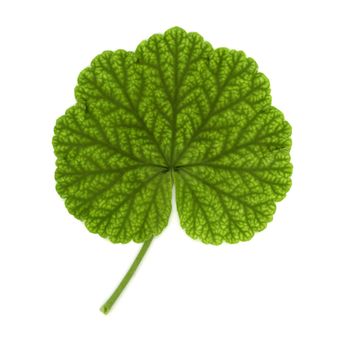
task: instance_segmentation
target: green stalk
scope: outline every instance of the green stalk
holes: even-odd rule
[[[107,315],[118,298],[123,291],[134,274],[143,258],[149,247],[153,239],[152,237],[151,239],[145,242],[142,246],[137,256],[122,280],[118,286],[106,302],[101,306],[100,311]]]

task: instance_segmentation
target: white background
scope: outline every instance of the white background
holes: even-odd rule
[[[34,1],[2,1],[0,7],[0,178],[0,348],[6,350],[21,349],[107,349],[183,349],[296,350],[322,349],[350,350],[350,239],[349,220],[350,82],[349,13],[346,1],[172,1]],[[51,142],[55,121],[74,101],[73,91],[78,73],[101,51],[122,48],[132,51],[141,40],[157,32],[162,32],[175,25],[200,33],[216,47],[222,46],[243,50],[259,63],[260,68],[270,79],[274,105],[281,109],[293,127],[293,186],[286,199],[280,202],[273,222],[250,242],[234,245],[208,246],[188,238],[180,227],[175,210],[168,228],[155,240],[136,275],[108,317],[100,313],[99,307],[120,280],[139,248],[137,244],[115,245],[87,232],[82,224],[68,214],[54,187],[54,158]]]

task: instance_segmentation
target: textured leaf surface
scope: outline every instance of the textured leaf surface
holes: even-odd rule
[[[57,160],[57,190],[64,199],[69,212],[85,223],[88,229],[115,242],[144,241],[159,233],[166,227],[171,209],[171,190],[174,182],[176,191],[176,201],[181,223],[187,234],[206,243],[219,244],[224,241],[233,243],[250,239],[255,233],[265,228],[275,212],[275,202],[282,200],[290,187],[292,168],[290,163],[291,129],[280,111],[271,106],[269,82],[263,74],[259,73],[255,61],[246,57],[244,52],[220,48],[215,50],[196,33],[187,33],[179,28],[172,28],[163,35],[155,35],[140,44],[134,53],[121,50],[105,52],[95,58],[90,66],[80,74],[75,92],[77,101],[57,122],[53,142]]]

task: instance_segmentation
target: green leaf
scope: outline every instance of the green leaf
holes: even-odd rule
[[[210,244],[231,243],[249,240],[255,233],[264,229],[273,216],[277,202],[284,198],[291,185],[292,166],[290,162],[291,128],[280,111],[271,105],[269,81],[259,70],[254,60],[246,57],[243,52],[224,48],[214,49],[198,33],[188,33],[176,26],[161,35],[157,34],[140,43],[134,53],[121,50],[103,52],[92,61],[91,66],[81,72],[75,92],[77,104],[71,108],[57,121],[53,143],[57,160],[56,180],[58,193],[63,197],[70,213],[84,222],[88,230],[116,242],[144,242],[161,233],[167,224],[171,209],[172,186],[175,185],[177,208],[182,226],[189,236]]]

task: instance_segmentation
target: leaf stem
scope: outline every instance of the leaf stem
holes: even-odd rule
[[[153,239],[153,236],[152,238],[145,242],[142,246],[139,252],[134,261],[125,275],[118,286],[106,302],[101,306],[100,311],[105,314],[107,315],[116,301],[127,285],[134,274],[143,258],[149,247]]]

